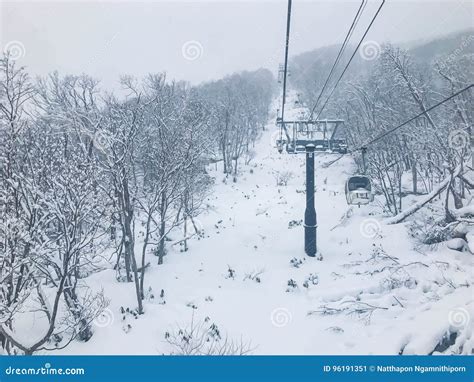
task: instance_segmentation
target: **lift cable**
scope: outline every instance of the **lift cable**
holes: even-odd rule
[[[333,73],[341,58],[347,46],[349,40],[359,20],[364,8],[365,8],[366,0],[362,0],[362,1],[355,16],[343,42],[334,63],[324,84],[319,94],[315,104],[311,111],[309,118],[311,120],[314,112],[317,107],[322,96],[329,82],[332,77]]]
[[[423,115],[426,115],[427,113],[443,104],[455,97],[468,90],[474,86],[474,84],[470,84],[470,85],[462,89],[441,101],[432,106],[411,118],[400,124],[394,127],[389,129],[362,145],[352,151],[354,152],[360,150],[364,150],[367,146],[372,144],[397,130]]]
[[[293,0],[288,0],[287,21],[287,23],[285,49],[284,71],[283,78],[283,85],[282,106],[281,119],[284,120],[284,112],[286,100],[286,86],[287,78],[288,56],[289,47],[290,31],[291,11],[292,1]]]
[[[323,111],[332,96],[340,81],[344,75],[353,59],[359,48],[372,26],[380,11],[384,5],[386,0],[383,0],[372,19],[369,25],[363,35],[354,51],[345,67],[332,90],[316,117],[316,121],[317,120]]]

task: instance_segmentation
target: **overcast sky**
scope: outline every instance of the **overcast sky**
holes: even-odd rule
[[[282,60],[287,6],[286,1],[144,1],[26,1],[0,2],[1,29],[0,40],[2,51],[7,44],[21,49],[19,62],[29,67],[30,72],[40,75],[55,70],[65,73],[88,73],[102,80],[105,87],[113,87],[120,75],[125,73],[139,76],[151,72],[167,71],[169,77],[188,80],[194,83],[221,77],[235,71],[265,67],[274,70]],[[473,1],[388,0],[381,12],[366,40],[399,42],[426,39],[473,27]],[[311,1],[293,0],[291,55],[342,41],[356,11],[361,1]],[[370,0],[359,24],[359,36],[368,24],[380,1]]]

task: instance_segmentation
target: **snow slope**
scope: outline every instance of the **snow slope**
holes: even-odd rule
[[[449,330],[459,332],[458,340],[472,338],[471,329],[474,310],[472,282],[472,256],[442,247],[431,250],[416,251],[404,225],[385,225],[377,205],[349,209],[345,201],[344,184],[346,178],[355,168],[349,154],[328,167],[322,164],[332,161],[340,154],[317,153],[316,158],[316,204],[318,219],[318,247],[323,257],[322,261],[306,257],[303,248],[303,226],[299,224],[304,214],[304,155],[279,154],[274,146],[275,128],[270,124],[255,147],[256,156],[250,164],[241,166],[237,183],[232,182],[232,177],[225,178],[220,167],[213,165],[208,169],[215,180],[214,191],[208,200],[209,210],[198,218],[206,237],[189,239],[189,250],[181,253],[179,246],[171,247],[163,265],[156,265],[156,259],[151,257],[152,266],[147,270],[146,287],[151,286],[155,299],[145,301],[145,314],[135,319],[132,315],[120,313],[121,307],[136,308],[133,284],[117,283],[112,268],[89,277],[88,284],[97,289],[103,288],[106,296],[111,300],[109,307],[95,323],[93,337],[88,343],[75,342],[59,353],[72,354],[168,354],[174,351],[165,340],[165,332],[208,317],[229,337],[251,342],[255,354],[398,354],[429,353]],[[277,186],[275,176],[276,171],[293,173],[287,186]],[[317,280],[309,283],[308,288],[302,286],[310,274],[317,275]],[[253,272],[259,274],[260,283],[245,277]],[[289,262],[294,258],[303,262],[296,268]],[[180,240],[182,233],[175,232],[170,236],[174,240]],[[296,282],[297,288],[287,287],[290,279]],[[234,278],[229,277],[228,267],[235,271]],[[158,296],[163,288],[165,305]]]

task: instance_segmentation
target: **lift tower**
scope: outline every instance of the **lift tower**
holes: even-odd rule
[[[314,164],[315,144],[308,144],[306,147],[306,204],[304,224],[305,231],[304,238],[304,243],[305,251],[308,256],[315,257],[317,252],[316,237],[316,214],[314,202]],[[288,0],[287,21],[285,48],[285,57],[283,69],[283,88],[281,112],[281,116],[277,118],[277,124],[280,128],[280,142],[282,139],[281,134],[284,129],[287,139],[287,145],[289,140],[289,136],[285,122],[285,110],[288,69],[288,58],[290,31],[291,12],[292,0]]]

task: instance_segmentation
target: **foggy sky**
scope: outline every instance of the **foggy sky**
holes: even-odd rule
[[[282,60],[287,6],[286,1],[147,1],[143,2],[121,1],[46,1],[1,2],[0,7],[0,45],[3,49],[10,42],[20,42],[24,51],[19,61],[34,74],[45,74],[56,69],[61,73],[88,73],[101,80],[104,87],[113,88],[121,74],[143,75],[149,72],[167,72],[169,77],[188,80],[194,83],[219,78],[235,71],[265,67],[275,71]],[[399,42],[423,39],[428,40],[438,36],[473,27],[473,1],[400,1],[388,0],[366,40]],[[361,1],[311,1],[293,0],[291,55],[342,41],[356,11]],[[361,36],[380,2],[370,0],[351,42]],[[189,51],[182,52],[188,46]]]

